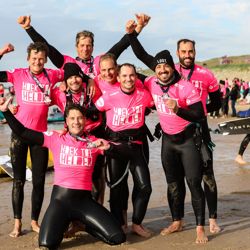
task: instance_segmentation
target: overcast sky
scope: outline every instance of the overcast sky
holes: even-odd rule
[[[250,54],[250,0],[209,0],[205,1],[195,0],[145,0],[141,1],[129,0],[122,1],[112,0],[34,0],[0,0],[0,6],[1,46],[10,41],[15,47],[15,52],[4,56],[1,61],[1,69],[3,70],[20,67],[26,67],[26,48],[31,41],[27,34],[16,22],[19,15],[31,15],[34,28],[62,53],[75,57],[75,36],[77,32],[86,29],[95,33],[95,44],[94,55],[98,55],[108,50],[125,33],[125,24],[128,19],[134,18],[135,13],[144,12],[151,16],[150,22],[140,35],[139,39],[147,51],[153,55],[164,49],[169,49],[175,60],[176,42],[181,38],[189,38],[196,41],[197,59],[199,61],[226,55],[239,55]],[[118,63],[131,62],[139,66],[143,66],[136,59],[131,50],[127,49],[119,59]],[[49,62],[46,67],[54,67]]]

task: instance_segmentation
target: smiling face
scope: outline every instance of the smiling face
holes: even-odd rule
[[[117,66],[114,61],[110,58],[108,58],[101,61],[100,62],[100,72],[101,78],[105,81],[110,84],[113,84],[117,82]]]
[[[195,59],[195,55],[196,55],[194,46],[192,42],[180,42],[179,47],[176,53],[179,59],[180,64],[185,68],[189,68],[193,66],[194,64]]]
[[[162,64],[157,64],[155,68],[155,72],[156,76],[161,82],[166,83],[170,80],[174,73],[174,69],[172,67],[165,63],[160,63]]]
[[[68,129],[71,134],[76,136],[80,136],[83,134],[83,130],[85,125],[86,119],[85,117],[79,110],[75,109],[70,109],[66,118],[66,122]]]
[[[122,65],[121,67],[117,78],[120,83],[120,86],[123,92],[128,93],[133,92],[133,91],[135,88],[135,83],[137,79],[137,76],[134,67],[129,65]]]
[[[69,77],[66,82],[67,86],[71,91],[73,93],[80,93],[78,92],[82,91],[83,83],[83,81],[81,77],[76,75]]]
[[[36,50],[31,50],[29,55],[27,59],[29,65],[30,71],[34,74],[39,74],[43,71],[45,63],[47,62],[47,58],[46,53],[45,51],[41,51],[37,52]]]
[[[81,37],[78,42],[76,46],[76,49],[79,57],[84,60],[89,60],[91,58],[93,51],[93,43],[91,37]]]

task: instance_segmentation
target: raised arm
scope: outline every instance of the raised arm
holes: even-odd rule
[[[0,112],[1,110],[3,114],[10,127],[14,133],[18,135],[22,138],[33,144],[39,145],[42,146],[44,141],[44,136],[42,132],[38,132],[27,128],[22,125],[15,117],[10,111],[8,108],[9,103],[11,102],[12,98],[10,97],[6,102],[4,98],[1,98],[0,103]]]
[[[154,71],[153,62],[154,57],[146,52],[145,50],[137,38],[134,34],[134,31],[137,25],[135,21],[133,20],[129,20],[126,25],[126,32],[127,32],[130,43],[131,46],[133,51],[137,58],[143,62],[147,67]]]
[[[11,52],[14,51],[14,46],[12,44],[8,43],[9,44],[5,44],[1,49],[0,47],[0,59],[1,59],[3,55]]]
[[[64,62],[64,56],[54,47],[48,43],[46,39],[37,32],[31,25],[31,16],[20,16],[17,21],[20,24],[22,28],[26,30],[27,34],[29,35],[33,42],[42,42],[46,43],[49,48],[49,54],[48,56],[53,64],[58,68],[60,68],[63,66]]]
[[[119,57],[122,53],[125,50],[130,46],[130,42],[127,34],[123,36],[120,41],[113,46],[107,53],[111,53],[115,55],[116,59],[120,58]],[[137,21],[137,25],[134,30],[133,33],[135,37],[137,37],[145,26],[147,25],[150,19],[151,18],[147,15],[142,13],[143,14],[136,14]]]

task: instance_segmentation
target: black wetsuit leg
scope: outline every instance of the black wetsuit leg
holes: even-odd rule
[[[162,163],[165,174],[166,179],[168,186],[168,200],[171,213],[173,221],[180,220],[181,220],[182,217],[183,199],[181,199],[182,195],[181,184],[183,180],[184,182],[184,175],[182,174],[183,170],[181,170],[183,167],[180,158],[177,153],[171,142],[169,140],[165,135],[163,132],[162,142],[161,155],[161,157]]]
[[[39,235],[39,246],[44,246],[50,249],[57,249],[62,241],[64,233],[68,226],[70,221],[74,220],[78,220],[86,225],[86,231],[92,235],[111,245],[120,244],[126,240],[126,237],[115,218],[111,214],[108,210],[93,200],[90,191],[63,188],[55,185],[52,191],[51,200],[42,222]]]
[[[186,178],[191,194],[192,203],[196,218],[196,225],[204,225],[205,221],[205,200],[204,193],[201,186],[202,175],[201,160],[200,153],[196,147],[192,136],[193,132],[190,132],[189,136],[187,137],[180,138],[176,141],[170,140],[168,136],[163,132],[162,151],[162,161],[166,177],[168,183],[171,203],[170,206],[171,211],[173,220],[180,220],[183,216],[183,201],[184,203],[183,194],[183,183],[183,176],[180,169],[183,166]]]
[[[246,149],[249,143],[250,139],[250,134],[247,134],[242,141],[240,146],[238,154],[240,154],[241,156],[245,153],[244,152]]]
[[[217,219],[217,204],[218,196],[216,180],[215,180],[213,168],[213,155],[211,151],[211,159],[206,166],[203,166],[203,178],[202,176],[204,186],[204,190],[205,196],[207,203],[209,214],[209,218]]]
[[[126,180],[126,187],[123,188],[123,211],[126,211],[128,209],[128,205],[129,191],[128,183]],[[149,164],[149,146],[147,136],[144,136],[143,139],[143,150],[144,156],[146,160],[147,164]],[[134,193],[138,193],[137,192],[134,186]],[[128,179],[128,175],[124,178]],[[133,194],[132,195],[133,197]]]
[[[185,173],[187,183],[191,193],[191,196],[192,204],[196,218],[196,225],[200,225],[204,226],[205,224],[205,197],[204,192],[201,185],[202,177],[201,158],[200,153],[197,148],[194,142],[193,138],[188,138],[185,142],[181,147],[180,151],[183,165]]]
[[[12,202],[14,217],[16,219],[21,219],[22,217],[22,212],[24,196],[24,188],[26,177],[26,164],[28,148],[28,144],[24,143],[17,135],[12,132],[11,135],[10,153],[14,176],[13,182],[12,195]]]
[[[119,180],[124,173],[128,164],[134,182],[134,186],[132,194],[133,210],[133,214],[132,219],[133,223],[140,225],[145,215],[149,199],[152,191],[148,166],[145,158],[141,144],[129,143],[123,143],[120,149],[119,155],[119,159],[115,158],[110,158],[109,171],[110,179],[112,184]],[[124,210],[125,204],[124,198],[127,200],[127,178],[124,178],[121,183],[116,186],[110,190],[110,205],[111,211],[123,226],[124,222],[122,214],[122,210]]]
[[[213,153],[211,150],[207,150],[209,151],[211,160],[208,161],[206,165],[202,163],[203,172],[202,181],[203,179],[205,197],[206,199],[209,212],[209,218],[217,219],[217,203],[218,197],[217,186],[214,174],[213,167]],[[201,123],[202,129],[202,136],[204,141],[207,145],[211,142],[211,138],[209,129],[207,119]]]
[[[128,186],[127,181],[128,173],[119,184],[115,186],[110,189],[110,210],[111,212],[114,216],[119,221],[120,225],[124,225],[125,223],[122,211],[127,208],[128,198]],[[123,175],[125,173],[128,162],[128,160],[123,159],[113,158],[109,156],[107,156],[108,162],[108,166],[110,181],[111,184],[115,184]]]
[[[32,182],[33,186],[32,193],[32,206],[31,219],[37,221],[39,217],[43,201],[44,196],[44,192],[45,176],[48,164],[48,150],[47,148],[36,145],[30,145],[30,153],[32,165]]]
[[[152,190],[149,170],[147,160],[144,154],[144,150],[143,145],[136,145],[138,154],[136,153],[132,159],[130,161],[130,169],[133,179],[134,185],[132,193],[133,212],[132,221],[135,224],[140,225],[142,222],[146,213],[147,208],[149,200]]]

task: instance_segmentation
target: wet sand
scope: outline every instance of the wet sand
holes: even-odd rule
[[[170,214],[167,203],[166,191],[167,187],[160,159],[160,141],[156,141],[150,144],[151,155],[150,162],[150,168],[153,190],[149,204],[148,210],[143,224],[153,232],[153,236],[148,239],[144,239],[129,233],[127,236],[127,243],[121,246],[112,247],[99,241],[85,233],[80,233],[77,237],[69,239],[65,239],[61,245],[61,249],[108,249],[133,250],[153,250],[183,249],[187,250],[192,249],[231,249],[250,249],[250,160],[249,147],[246,151],[244,157],[249,163],[249,164],[243,167],[234,162],[234,159],[237,154],[240,143],[244,135],[223,136],[216,134],[211,134],[216,145],[214,153],[214,169],[217,182],[219,195],[218,208],[218,221],[223,230],[221,233],[214,235],[210,234],[207,225],[206,230],[210,242],[203,246],[194,244],[195,236],[195,221],[192,208],[190,202],[190,195],[188,190],[187,193],[185,211],[185,226],[184,231],[166,236],[159,235],[160,230],[171,222]],[[13,225],[11,201],[11,196],[12,182],[10,178],[0,178],[0,191],[1,195],[0,214],[0,249],[6,250],[21,249],[35,249],[38,245],[38,235],[30,230],[30,201],[31,183],[26,181],[25,190],[25,198],[23,212],[23,224],[24,236],[14,239],[9,237],[8,234],[12,229]],[[0,127],[0,154],[6,154],[8,151],[10,130],[6,124]],[[48,205],[53,181],[53,171],[49,171],[46,177],[45,198],[40,219],[41,220]],[[210,128],[214,129],[217,128],[217,123],[225,120],[221,118],[219,119],[209,119]],[[152,132],[155,123],[157,119],[154,113],[147,121]],[[108,189],[106,189],[105,206],[108,206]],[[129,208],[129,223],[131,220],[131,205]],[[130,178],[130,186],[132,189],[132,183]]]

